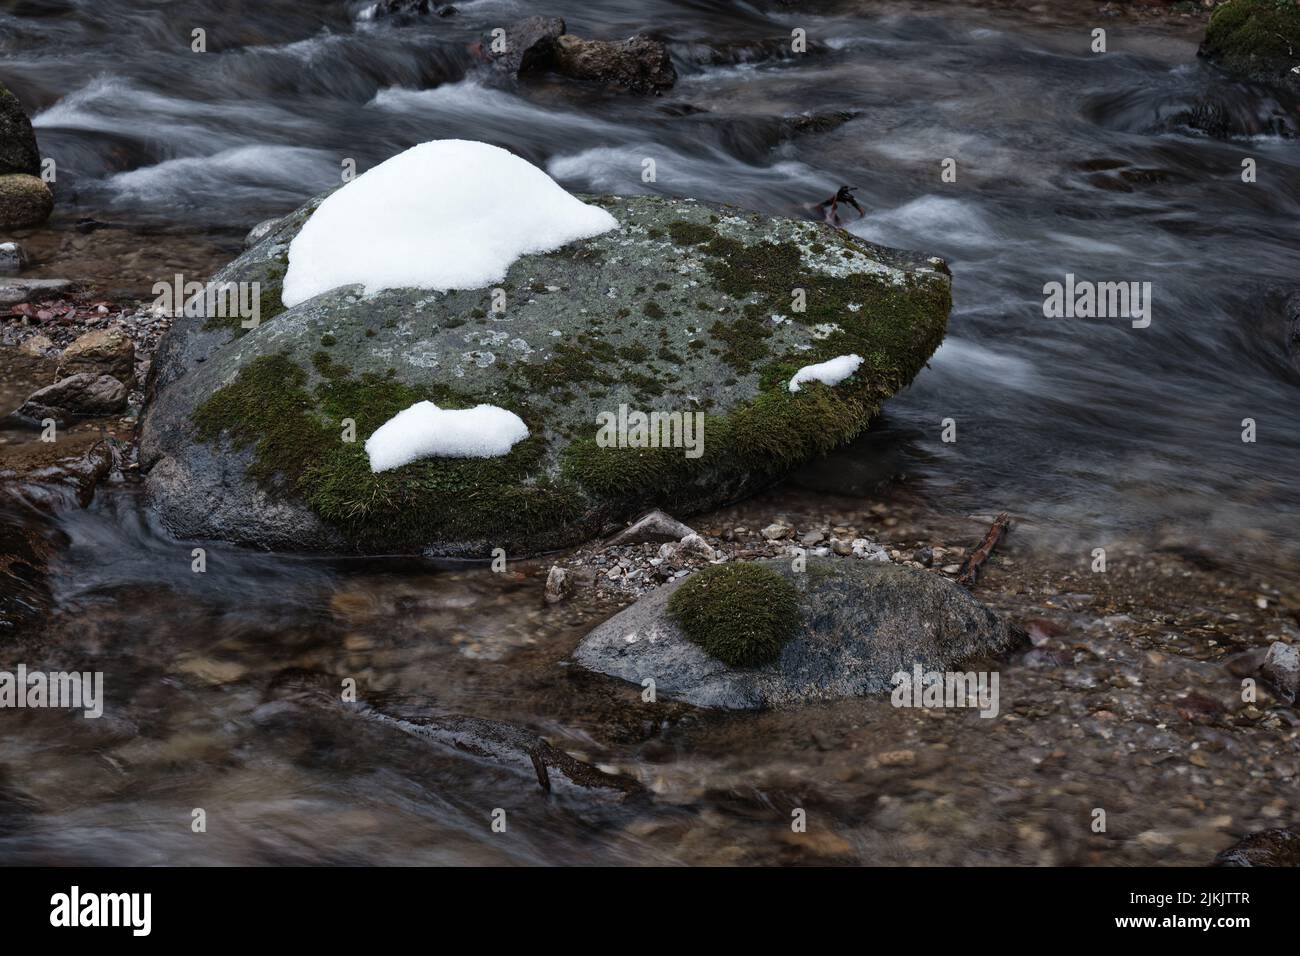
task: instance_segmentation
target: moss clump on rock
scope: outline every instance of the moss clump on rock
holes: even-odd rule
[[[713,657],[733,667],[759,666],[776,660],[784,646],[800,627],[800,616],[797,593],[793,585],[773,570],[752,563],[733,563],[709,567],[688,578],[670,598],[667,609],[686,637]]]
[[[298,497],[360,546],[378,542],[419,546],[435,540],[497,535],[507,541],[575,519],[572,493],[543,478],[531,481],[545,452],[545,441],[536,433],[515,446],[508,455],[489,459],[426,458],[386,472],[372,473],[363,440],[396,413],[423,399],[447,408],[471,407],[475,401],[438,386],[420,389],[371,372],[357,376],[319,351],[312,360],[321,380],[312,390],[307,371],[282,353],[259,357],[247,365],[232,383],[216,391],[193,415],[200,439],[211,443],[222,437],[237,449],[252,447],[255,454],[247,475],[267,490]],[[344,419],[354,420],[356,441],[343,441]]]
[[[1300,65],[1300,7],[1292,0],[1231,0],[1216,9],[1210,19],[1201,53],[1234,72],[1256,77],[1282,78],[1288,76],[1292,66]]]

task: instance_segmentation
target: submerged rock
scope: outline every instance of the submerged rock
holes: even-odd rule
[[[0,274],[17,274],[28,265],[28,257],[22,245],[15,242],[0,243]]]
[[[113,441],[99,438],[95,433],[75,432],[60,436],[56,442],[35,441],[6,446],[0,456],[0,499],[17,497],[29,504],[41,505],[51,512],[73,502],[64,500],[70,497],[82,508],[89,505],[99,484],[117,468],[118,455]]]
[[[606,772],[558,748],[530,730],[507,722],[464,715],[403,712],[386,705],[377,706],[365,701],[343,702],[339,693],[340,682],[324,674],[295,668],[283,671],[274,677],[266,694],[271,701],[286,701],[359,718],[425,741],[458,758],[484,761],[535,781],[541,792],[563,796],[581,795],[619,802],[644,795],[644,788],[635,780],[622,774]]]
[[[561,602],[572,596],[574,589],[575,581],[568,571],[558,565],[550,567],[544,589],[544,600],[547,605]]]
[[[1231,867],[1300,867],[1300,827],[1293,826],[1262,831],[1250,835],[1218,854],[1214,861],[1214,866]]]
[[[442,17],[453,16],[457,11],[451,3],[441,3],[434,0],[379,0],[361,12],[359,19],[372,19],[388,17],[416,16],[434,13]]]
[[[151,499],[174,534],[288,549],[426,550],[436,554],[486,556],[496,546],[518,555],[578,544],[652,507],[682,515],[703,511],[769,484],[789,468],[857,436],[887,397],[910,382],[943,338],[951,284],[941,261],[879,247],[820,223],[771,218],[687,200],[615,197],[595,200],[619,222],[616,230],[513,263],[501,285],[505,306],[492,290],[391,289],[366,297],[358,286],[336,288],[285,310],[280,297],[289,244],[319,199],[292,214],[215,277],[215,281],[260,282],[260,323],[246,330],[237,318],[179,317],[158,349],[140,449]],[[423,399],[448,409],[494,404],[522,417],[530,434],[502,458],[428,458],[372,474],[363,443],[396,413]],[[603,445],[597,415],[619,416],[621,410],[678,415],[677,438],[687,422],[701,426],[696,447],[638,447],[636,430]],[[784,384],[802,366],[849,352],[868,357],[860,371],[835,387],[815,384],[791,394]],[[791,308],[795,289],[803,290],[806,311]]]
[[[939,576],[895,565],[830,558],[808,558],[806,570],[797,573],[788,558],[753,562],[788,581],[796,591],[801,624],[772,663],[756,667],[729,667],[688,639],[668,608],[674,593],[691,578],[661,587],[593,630],[575,651],[574,658],[586,668],[638,684],[653,678],[657,694],[703,707],[754,709],[889,692],[893,674],[921,665],[924,672],[953,670],[969,659],[1000,654],[1020,644],[1022,635],[958,586]]]

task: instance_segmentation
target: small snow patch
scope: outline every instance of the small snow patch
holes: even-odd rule
[[[576,240],[597,236],[619,227],[617,220],[604,209],[578,201],[538,168],[498,147],[466,140],[438,140],[417,145],[372,168],[324,199],[289,246],[289,265],[283,283],[282,302],[289,307],[338,286],[359,283],[370,293],[392,288],[476,289],[504,280],[508,268],[521,256],[552,251]]]
[[[516,443],[528,437],[529,431],[524,422],[514,413],[496,406],[483,404],[465,410],[445,410],[428,401],[421,401],[398,413],[377,429],[366,442],[365,447],[373,473],[391,470],[425,457],[489,458],[506,455]]]
[[[798,392],[802,383],[817,381],[830,386],[837,385],[858,370],[863,360],[856,353],[837,357],[824,362],[803,367],[789,381],[789,391]]]

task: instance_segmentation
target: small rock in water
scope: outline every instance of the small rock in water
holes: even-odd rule
[[[22,342],[19,347],[19,351],[23,354],[35,357],[44,357],[56,349],[54,342],[48,337],[42,334],[38,334]]]
[[[1276,640],[1270,647],[1261,669],[1263,675],[1289,703],[1294,703],[1300,692],[1300,649]]]
[[[791,536],[793,532],[793,528],[789,525],[781,521],[777,521],[763,528],[761,534],[764,539],[771,541],[781,540]]]
[[[27,265],[28,258],[22,246],[16,242],[5,242],[0,244],[0,274],[17,274]]]
[[[881,545],[864,538],[857,538],[852,541],[851,548],[853,555],[858,558],[881,562],[890,562],[889,552]]]
[[[908,766],[915,763],[915,751],[906,750],[889,751],[880,753],[876,755],[876,759],[879,765],[883,767]]]
[[[566,570],[557,564],[550,569],[545,586],[544,597],[545,603],[550,604],[559,603],[572,595],[574,588],[574,579]]]

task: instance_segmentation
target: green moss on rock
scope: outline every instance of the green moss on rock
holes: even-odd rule
[[[730,563],[709,567],[689,577],[671,596],[667,610],[687,638],[713,657],[733,667],[759,666],[776,660],[784,646],[800,627],[798,596],[793,585],[774,570],[750,563]]]
[[[1219,62],[1229,70],[1251,76],[1283,77],[1288,75],[1291,67],[1300,64],[1300,7],[1291,0],[1230,0],[1215,10],[1210,19],[1201,53]]]
[[[242,369],[235,381],[214,393],[193,415],[200,439],[213,443],[223,438],[235,449],[252,448],[254,455],[247,474],[266,490],[303,499],[318,514],[362,546],[375,542],[416,547],[439,539],[462,540],[497,534],[504,540],[550,528],[575,518],[574,494],[537,474],[547,443],[536,431],[504,456],[487,459],[426,458],[386,472],[371,473],[363,439],[394,415],[418,401],[430,400],[446,408],[468,407],[476,401],[441,387],[420,389],[374,373],[354,376],[320,352],[312,360],[322,380],[310,389],[308,373],[284,354],[259,357]],[[355,441],[344,441],[345,419],[355,422]]]

